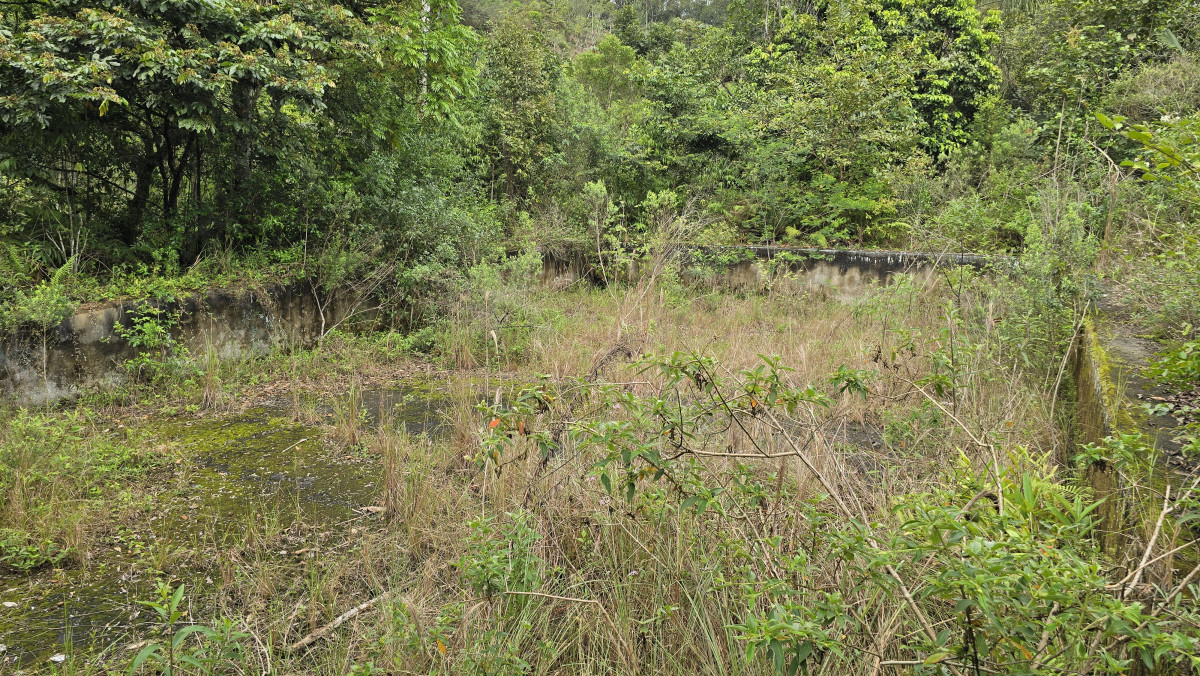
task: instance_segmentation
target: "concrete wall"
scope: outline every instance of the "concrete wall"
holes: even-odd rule
[[[673,253],[691,283],[755,292],[775,283],[797,284],[845,299],[859,294],[871,284],[886,284],[898,273],[929,275],[939,265],[983,265],[987,259],[980,257],[880,251],[848,251],[759,246],[743,247],[678,248]],[[76,396],[84,389],[117,385],[127,376],[122,365],[139,354],[114,328],[119,325],[129,327],[142,302],[118,302],[82,309],[46,335],[45,373],[42,366],[42,335],[29,330],[0,338],[0,391],[22,403],[39,404]],[[291,287],[233,294],[218,290],[159,306],[174,319],[173,338],[194,355],[204,355],[210,348],[224,359],[265,352],[283,343],[309,344],[321,335],[321,314],[311,293]],[[540,282],[558,289],[577,283],[604,283],[604,275],[580,252],[544,252]],[[325,309],[327,329],[353,311],[351,301],[335,298]]]
[[[1107,355],[1095,329],[1093,318],[1089,318],[1082,324],[1072,349],[1071,360],[1072,373],[1076,387],[1076,419],[1078,439],[1074,439],[1079,445],[1097,443],[1114,433],[1115,426],[1117,393],[1107,368]],[[1127,544],[1122,534],[1128,529],[1121,503],[1117,472],[1099,461],[1084,469],[1085,475],[1097,498],[1104,501],[1097,510],[1100,523],[1098,531],[1101,549],[1110,553],[1116,553]],[[1070,459],[1062,458],[1064,464]]]
[[[1158,432],[1143,415],[1136,414],[1140,407],[1127,390],[1139,378],[1140,365],[1123,354],[1122,338],[1102,312],[1089,317],[1081,324],[1071,355],[1071,368],[1076,387],[1076,443],[1081,444],[1100,443],[1107,437],[1142,432],[1150,443],[1160,447]],[[1085,477],[1096,498],[1103,501],[1095,512],[1099,520],[1097,535],[1101,549],[1115,560],[1135,560],[1144,552],[1161,507],[1160,493],[1167,481],[1180,490],[1178,477],[1156,465],[1149,474],[1144,474],[1148,468],[1126,467],[1121,471],[1099,460],[1084,469]],[[1175,560],[1173,555],[1167,555],[1147,567],[1147,580],[1170,587]],[[1176,537],[1190,539],[1194,535],[1186,534]],[[1128,484],[1132,472],[1133,479],[1135,486]],[[1158,491],[1145,491],[1150,485]]]
[[[116,330],[117,325],[129,327],[144,302],[117,302],[94,307],[85,307],[46,334],[45,370],[43,374],[43,337],[39,331],[27,330],[0,339],[0,391],[22,403],[39,404],[77,396],[82,389],[118,385],[126,376],[122,365],[139,354]],[[238,294],[214,291],[178,302],[157,304],[173,322],[172,339],[195,355],[202,355],[210,348],[223,360],[266,351],[289,342],[302,344],[314,342],[321,332],[321,314],[312,295],[287,286],[266,292],[250,291]],[[342,319],[347,312],[346,303],[334,299],[325,310],[327,327]]]

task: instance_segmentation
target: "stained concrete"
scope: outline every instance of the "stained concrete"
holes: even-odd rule
[[[116,326],[132,327],[132,320],[149,302],[113,302],[97,307],[84,308],[49,331],[46,337],[45,370],[43,374],[43,335],[36,329],[23,330],[0,339],[0,391],[24,404],[41,404],[75,397],[84,389],[117,386],[128,376],[122,364],[139,356],[139,351],[118,333]],[[248,291],[238,294],[217,290],[174,302],[154,302],[172,326],[170,332],[175,346],[198,356],[212,349],[219,359],[231,359],[267,351],[284,344],[311,344],[321,333],[321,312],[313,295],[295,287],[281,287],[266,291]],[[336,298],[331,301],[323,300],[326,328],[345,317],[348,305]]]

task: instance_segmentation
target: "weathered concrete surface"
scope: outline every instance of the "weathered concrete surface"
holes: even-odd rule
[[[1108,437],[1141,432],[1145,441],[1162,453],[1169,466],[1179,449],[1179,443],[1173,439],[1174,427],[1166,423],[1167,418],[1147,416],[1138,400],[1144,392],[1157,393],[1162,387],[1144,376],[1142,372],[1151,356],[1162,347],[1135,335],[1128,326],[1102,309],[1083,320],[1071,353],[1071,366],[1076,392],[1077,443],[1082,444],[1101,444]],[[1159,496],[1152,491],[1148,493],[1129,484],[1130,478],[1102,460],[1084,468],[1085,476],[1100,504],[1096,512],[1099,519],[1098,540],[1103,550],[1115,559],[1120,559],[1123,553],[1137,557],[1143,551],[1161,506]],[[1168,587],[1174,571],[1175,556],[1168,554],[1148,567],[1148,579]],[[1149,479],[1160,491],[1168,481],[1177,490],[1191,477],[1171,471],[1159,472],[1157,466],[1153,476],[1133,478],[1136,484]]]
[[[1099,443],[1123,426],[1128,432],[1131,424],[1119,425],[1117,421],[1119,395],[1110,370],[1110,362],[1095,328],[1094,317],[1090,317],[1082,323],[1072,348],[1071,361],[1072,373],[1076,387],[1076,417],[1078,437],[1076,441],[1081,445]],[[1127,521],[1119,498],[1120,490],[1117,472],[1102,462],[1096,462],[1084,469],[1087,480],[1101,504],[1096,513],[1099,519],[1098,536],[1101,549],[1110,553],[1118,552],[1128,544],[1124,535],[1127,530]]]
[[[25,330],[0,339],[0,391],[22,403],[39,404],[77,396],[82,389],[119,385],[126,376],[122,364],[137,357],[140,352],[119,335],[116,326],[131,327],[133,317],[147,304],[143,302],[118,302],[81,310],[48,332],[45,338],[45,369],[43,373],[43,336],[37,330]],[[156,303],[170,323],[173,342],[197,357],[212,349],[220,360],[264,352],[283,344],[309,344],[318,338],[321,331],[321,311],[312,295],[290,286],[266,291],[248,291],[238,294],[217,290],[176,302]],[[345,302],[323,300],[326,328],[343,319],[349,310]]]

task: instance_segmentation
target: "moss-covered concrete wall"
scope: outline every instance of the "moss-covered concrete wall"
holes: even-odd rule
[[[130,328],[133,318],[149,303],[143,302],[115,302],[80,310],[46,333],[44,356],[42,334],[32,329],[0,337],[0,392],[22,403],[41,404],[76,396],[81,389],[118,385],[126,375],[122,365],[140,354],[123,336],[118,327]],[[322,313],[326,330],[346,316],[350,305],[341,298],[323,299],[319,308],[312,294],[290,287],[233,293],[217,290],[175,302],[155,303],[176,344],[198,357],[211,349],[220,360],[255,353],[262,353],[278,345],[312,343],[322,332]]]
[[[1113,434],[1116,406],[1117,388],[1110,376],[1109,362],[1095,326],[1094,318],[1088,318],[1083,323],[1077,336],[1072,356],[1072,370],[1076,386],[1076,416],[1078,436],[1076,440],[1079,444],[1098,443]],[[1098,462],[1085,469],[1087,479],[1097,497],[1104,500],[1099,512],[1102,550],[1112,552],[1118,550],[1124,526],[1115,471],[1104,463]]]
[[[899,273],[928,277],[938,265],[983,265],[990,259],[979,256],[882,251],[826,250],[771,246],[678,247],[671,251],[693,283],[753,292],[780,281],[847,300],[871,287],[886,284]],[[123,363],[138,356],[138,350],[127,342],[116,327],[128,327],[144,302],[116,302],[81,310],[47,333],[44,370],[41,332],[27,331],[0,337],[0,392],[25,403],[39,404],[75,396],[81,389],[118,384],[124,377]],[[344,318],[353,304],[344,299],[323,300],[319,308],[311,293],[292,286],[234,294],[218,290],[176,302],[158,304],[170,319],[174,340],[197,356],[214,349],[219,358],[233,358],[248,353],[263,352],[283,342],[309,343],[322,333],[322,313],[327,328]],[[602,281],[583,251],[544,251],[540,282],[560,288],[581,280]]]
[[[1107,438],[1147,431],[1145,418],[1136,414],[1139,409],[1124,391],[1141,366],[1113,352],[1121,346],[1113,326],[1105,324],[1103,315],[1095,315],[1083,322],[1072,353],[1072,370],[1076,385],[1076,443],[1081,444],[1101,443]],[[1099,538],[1102,549],[1118,562],[1142,556],[1152,528],[1163,507],[1161,492],[1171,477],[1152,456],[1117,469],[1100,460],[1083,469],[1086,480],[1102,503],[1097,512],[1100,519]],[[1174,558],[1168,554],[1148,568],[1147,578],[1166,585],[1172,578]],[[1152,446],[1156,435],[1149,433],[1142,437]],[[1167,521],[1168,529],[1175,528]]]

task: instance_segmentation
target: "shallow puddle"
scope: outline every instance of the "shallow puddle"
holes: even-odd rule
[[[29,669],[50,666],[53,656],[123,650],[138,630],[147,627],[154,612],[136,601],[152,599],[158,576],[154,567],[180,553],[241,546],[254,533],[277,533],[290,528],[299,534],[279,556],[305,551],[307,539],[370,517],[378,501],[382,473],[380,458],[360,447],[347,448],[327,440],[327,429],[294,422],[286,409],[265,407],[226,418],[175,418],[152,420],[143,425],[153,439],[179,448],[186,459],[177,466],[174,477],[152,497],[151,512],[136,532],[119,532],[95,552],[87,568],[80,570],[45,570],[29,576],[0,576],[0,674],[16,666]],[[410,434],[436,436],[441,432],[443,399],[421,388],[363,391],[360,414],[366,431],[381,420],[404,426]],[[213,583],[177,572],[193,601],[202,603],[203,589]]]

